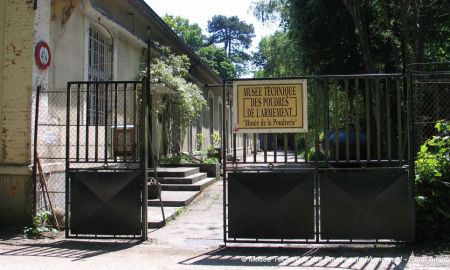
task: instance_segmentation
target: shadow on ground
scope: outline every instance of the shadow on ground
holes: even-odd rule
[[[45,243],[22,243],[18,244],[12,243],[3,243],[3,245],[8,245],[8,251],[0,251],[0,258],[3,256],[32,256],[51,257],[72,259],[75,261],[97,256],[107,253],[128,249],[141,243],[137,241],[127,242],[99,242],[75,240],[62,240],[57,242]]]
[[[290,266],[294,267],[323,268],[366,269],[404,269],[412,252],[411,247],[356,248],[343,247],[309,248],[259,248],[237,247],[223,247],[181,262],[179,264],[190,265],[207,265],[211,266],[215,265],[230,266]]]

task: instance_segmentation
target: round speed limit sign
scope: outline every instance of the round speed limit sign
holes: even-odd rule
[[[43,41],[40,41],[36,46],[35,56],[36,62],[39,68],[44,70],[48,68],[50,64],[51,60],[51,56],[50,49],[47,43]]]

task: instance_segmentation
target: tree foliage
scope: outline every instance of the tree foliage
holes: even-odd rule
[[[253,63],[258,68],[255,73],[255,77],[280,77],[293,76],[298,74],[299,65],[298,64],[298,51],[295,46],[294,43],[289,36],[287,32],[276,31],[273,35],[265,37],[261,40],[256,51],[253,56]]]
[[[210,33],[209,42],[216,44],[222,44],[226,56],[235,66],[238,75],[246,71],[246,62],[250,60],[250,55],[245,51],[251,47],[252,39],[255,37],[253,25],[245,23],[236,16],[227,17],[222,15],[217,15],[212,17],[212,19],[208,21],[208,32]]]
[[[206,107],[207,103],[202,94],[202,92],[198,86],[188,81],[187,77],[189,73],[190,63],[189,58],[185,55],[175,55],[168,47],[161,47],[162,55],[161,57],[154,58],[151,64],[151,86],[163,86],[168,89],[167,93],[175,122],[182,127],[188,127],[200,114]],[[146,68],[140,72],[140,78],[144,77],[146,73]],[[164,104],[161,104],[162,109],[166,109]]]
[[[198,50],[197,53],[202,60],[216,72],[218,73],[221,78],[233,78],[237,75],[234,66],[230,61],[225,54],[224,50],[214,45],[208,45],[210,46],[203,47]]]
[[[202,34],[202,30],[198,24],[194,23],[195,24],[190,24],[189,20],[185,18],[178,16],[175,17],[171,15],[164,15],[163,19],[185,43],[195,51],[205,46],[206,37]]]
[[[348,73],[399,72],[410,63],[423,62],[450,61],[449,49],[450,33],[450,7],[447,0],[383,0],[377,1],[357,0],[259,0],[255,3],[253,11],[261,21],[272,19],[277,16],[281,18],[281,26],[286,29],[300,52],[300,60],[301,70],[305,73],[316,73],[320,74],[329,73]]]
[[[450,228],[448,225],[450,221],[450,127],[450,123],[442,121],[436,124],[436,128],[437,134],[425,142],[421,147],[417,155],[416,166],[416,186],[417,222],[418,240],[427,241],[450,241]]]
[[[191,47],[206,64],[222,78],[232,78],[236,76],[236,69],[224,50],[219,48],[213,44],[208,44],[206,36],[202,34],[202,29],[196,24],[190,24],[189,20],[178,16],[175,17],[167,14],[163,19],[186,44]]]

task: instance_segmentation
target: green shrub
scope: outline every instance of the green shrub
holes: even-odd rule
[[[36,216],[33,217],[32,223],[31,227],[26,227],[24,230],[24,235],[28,238],[33,238],[33,239],[42,237],[43,234],[47,232],[51,232],[56,233],[57,231],[54,227],[48,224],[52,216],[50,212],[42,209],[37,211]]]
[[[439,121],[435,126],[438,133],[425,142],[420,148],[415,162],[416,170],[415,182],[416,190],[416,221],[417,240],[421,242],[446,242],[450,241],[450,174],[450,122]]]
[[[163,164],[187,164],[194,163],[193,157],[192,157],[189,155],[182,153],[178,153],[168,156],[164,156],[160,159],[160,163]]]
[[[219,163],[218,159],[214,157],[209,157],[211,158],[208,158],[202,161],[203,164],[215,164]]]
[[[207,148],[207,156],[210,157],[218,154],[218,151],[212,146],[211,146]]]
[[[219,133],[220,132],[214,132],[211,137],[212,146],[213,148],[216,147],[221,147],[221,137]]]

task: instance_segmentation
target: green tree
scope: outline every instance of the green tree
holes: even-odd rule
[[[210,35],[209,39],[210,43],[218,44],[222,44],[226,56],[235,66],[238,75],[243,73],[246,69],[246,64],[250,59],[250,55],[245,51],[251,47],[252,40],[255,36],[254,32],[254,28],[252,24],[248,24],[241,20],[236,16],[227,17],[222,15],[217,15],[212,17],[212,19],[208,21],[208,31]]]
[[[166,15],[163,19],[185,43],[193,49],[205,63],[221,77],[224,78],[232,78],[236,77],[236,69],[230,59],[226,54],[224,50],[219,48],[213,44],[208,44],[205,35],[202,34],[202,29],[196,24],[190,24],[189,20],[178,16]]]
[[[257,68],[255,73],[255,77],[277,77],[294,76],[300,74],[300,67],[298,61],[298,50],[296,49],[295,42],[290,38],[287,32],[278,31],[271,35],[263,38],[260,42],[256,51],[253,56],[253,63]]]
[[[168,140],[163,142],[165,155],[169,149],[176,154],[180,149],[180,142],[182,129],[190,126],[193,122],[207,106],[207,103],[200,88],[195,84],[188,81],[188,77],[190,66],[190,62],[188,56],[184,55],[175,55],[168,47],[160,47],[161,56],[154,58],[151,64],[151,85],[160,89],[166,89],[158,100],[159,111],[163,111],[163,113],[168,119],[165,123],[165,128],[168,132],[167,136],[163,137]],[[143,79],[146,75],[146,67],[139,74],[138,79]]]
[[[189,46],[195,51],[205,46],[206,37],[202,34],[202,30],[198,24],[194,23],[195,24],[190,24],[188,19],[177,16],[175,17],[171,15],[164,15],[163,19],[185,43]]]
[[[223,78],[234,78],[236,75],[236,71],[233,65],[230,61],[226,56],[224,50],[213,45],[208,45],[210,46],[203,47],[198,50],[197,53],[204,62],[209,66]]]
[[[450,7],[447,0],[383,0],[379,1],[359,0],[257,0],[253,7],[254,12],[261,21],[270,20],[278,16],[281,20],[281,26],[287,29],[293,40],[297,40],[297,47],[301,54],[300,58],[302,67],[306,72],[322,74],[326,73],[397,72],[410,63],[419,62],[448,61],[450,57],[449,45],[450,27]]]

